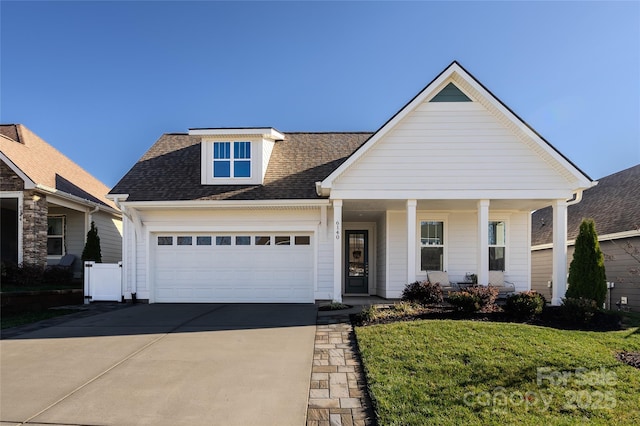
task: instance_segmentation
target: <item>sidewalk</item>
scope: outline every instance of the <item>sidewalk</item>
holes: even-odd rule
[[[318,311],[311,380],[309,394],[309,402],[307,414],[307,426],[366,426],[375,425],[375,418],[367,391],[365,379],[357,349],[355,335],[348,315],[361,311],[362,305],[350,309],[339,311]]]

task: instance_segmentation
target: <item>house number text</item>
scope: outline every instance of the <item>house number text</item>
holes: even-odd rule
[[[335,237],[338,241],[340,238],[341,233],[340,226],[340,221],[336,221],[336,235]]]

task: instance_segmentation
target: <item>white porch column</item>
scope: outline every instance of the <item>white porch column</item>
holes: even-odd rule
[[[477,204],[478,213],[478,222],[477,226],[478,232],[477,261],[477,279],[479,285],[488,285],[489,275],[489,269],[488,246],[489,242],[488,237],[489,209],[490,200],[479,200]]]
[[[410,283],[415,281],[416,271],[416,261],[417,253],[416,255],[417,245],[416,238],[417,228],[416,219],[417,221],[416,212],[417,200],[413,199],[409,199],[407,202],[407,282]]]
[[[343,203],[342,200],[333,200],[333,211],[334,215],[333,219],[334,223],[334,234],[333,238],[334,244],[334,276],[333,278],[334,282],[332,299],[336,302],[342,302],[342,277],[343,273],[342,264],[342,251],[343,246],[342,235],[342,207]]]
[[[553,207],[553,241],[552,296],[551,304],[556,306],[561,304],[566,292],[567,282],[567,207],[566,200],[555,200]]]

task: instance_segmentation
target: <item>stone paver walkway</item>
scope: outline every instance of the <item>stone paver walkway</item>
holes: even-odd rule
[[[347,313],[339,313],[335,315],[324,316],[320,313],[317,320],[313,363],[309,394],[309,402],[307,414],[307,426],[364,426],[375,425],[375,421],[367,391],[363,372],[356,346],[355,336]]]

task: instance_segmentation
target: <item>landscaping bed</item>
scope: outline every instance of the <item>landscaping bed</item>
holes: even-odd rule
[[[51,289],[49,290],[4,292],[0,293],[0,301],[2,316],[18,314],[26,312],[40,311],[51,307],[68,305],[83,304],[84,300],[84,294],[83,289]]]

